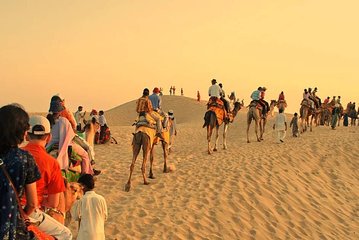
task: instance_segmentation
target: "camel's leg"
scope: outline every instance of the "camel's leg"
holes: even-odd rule
[[[255,119],[255,131],[256,137],[258,142],[260,142],[260,140],[258,132],[258,126],[260,129],[261,132],[262,130],[262,128],[260,122],[259,121],[261,120]]]
[[[253,119],[248,119],[247,122],[247,143],[250,143],[249,136],[249,131],[252,120]]]
[[[227,149],[226,139],[226,135],[229,125],[230,124],[225,123],[224,125],[223,140],[223,149],[227,150],[225,149]]]
[[[214,130],[209,126],[207,126],[207,134],[208,148],[208,154],[211,154],[212,153],[210,141],[211,141],[212,130]]]
[[[144,185],[148,185],[149,183],[146,178],[146,166],[147,160],[149,157],[151,153],[151,147],[149,143],[149,140],[147,140],[143,145],[142,150],[143,148],[143,160],[141,170],[142,170],[142,174],[144,182]]]
[[[150,151],[150,165],[149,178],[154,179],[155,179],[155,177],[153,173],[153,169],[154,155],[154,150],[155,144],[153,144]]]
[[[132,148],[133,152],[133,156],[132,161],[130,168],[130,173],[128,181],[125,186],[125,191],[129,192],[131,188],[131,179],[135,164],[136,160],[141,148],[141,146],[140,144],[136,144],[134,140],[133,142],[133,146]]]
[[[167,143],[164,141],[162,141],[163,156],[164,158],[164,167],[163,171],[164,173],[168,173],[169,172],[169,168],[167,168],[167,164],[168,150],[168,143]]]
[[[264,119],[261,119],[261,125],[260,123],[261,128],[260,135],[260,140],[264,140],[263,137],[265,131],[265,127],[267,119],[266,121],[265,117]]]
[[[219,127],[220,126],[216,125],[216,130],[215,143],[213,151],[217,151],[217,148],[219,136]]]

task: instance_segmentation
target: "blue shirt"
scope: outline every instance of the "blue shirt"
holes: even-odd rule
[[[19,239],[18,233],[23,232],[26,227],[23,221],[20,220],[20,214],[17,203],[16,196],[2,170],[0,172],[0,213],[0,239]],[[27,151],[17,148],[12,148],[5,154],[1,154],[0,157],[3,161],[6,168],[18,193],[20,198],[23,194],[25,189],[25,185],[35,182],[41,178],[39,170],[33,158]],[[20,239],[30,239],[29,233],[27,233]]]
[[[161,109],[161,97],[158,95],[154,93],[153,94],[149,96],[149,98],[152,104],[152,106],[154,110]]]
[[[260,98],[260,91],[259,90],[255,90],[251,95],[251,99],[254,100],[259,100]]]

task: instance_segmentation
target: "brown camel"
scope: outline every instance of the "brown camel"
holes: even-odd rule
[[[265,127],[267,119],[266,119],[268,115],[273,115],[274,106],[276,105],[276,101],[275,100],[271,100],[269,112],[264,116],[261,117],[261,112],[262,110],[257,108],[257,103],[253,101],[250,103],[248,112],[247,113],[247,143],[250,143],[249,136],[249,129],[253,119],[255,122],[255,132],[257,139],[258,142],[265,139],[263,139],[263,135],[265,131]],[[260,131],[258,136],[258,126]]]
[[[301,133],[303,133],[308,130],[307,129],[309,126],[311,132],[312,130],[312,122],[316,115],[314,109],[305,104],[302,104],[300,110],[300,120],[301,118],[300,125],[300,129]]]
[[[219,124],[218,123],[217,117],[214,111],[210,110],[208,110],[205,114],[204,118],[205,122],[203,126],[203,127],[207,127],[207,132],[208,150],[208,154],[212,154],[212,151],[217,151],[217,148],[219,136],[219,127],[220,127],[222,123],[224,123],[223,140],[223,149],[227,149],[226,138],[227,131],[229,126],[229,123],[233,122],[233,121],[236,116],[238,112],[244,105],[243,100],[240,102],[237,100],[234,104],[234,109],[229,113],[230,117],[229,119],[224,119],[224,121]],[[215,144],[213,149],[211,149],[211,138],[213,131],[214,127],[216,130]]]
[[[148,185],[149,183],[146,178],[146,166],[148,158],[150,157],[150,167],[149,178],[153,179],[155,178],[152,170],[153,166],[154,156],[154,147],[159,140],[155,137],[155,129],[150,128],[143,126],[139,128],[135,134],[134,133],[132,144],[133,155],[132,162],[130,168],[130,173],[128,181],[125,186],[125,191],[130,191],[131,187],[131,179],[137,157],[142,147],[143,155],[142,167],[141,167],[143,179],[144,181],[144,185]],[[168,145],[169,138],[165,137],[161,142],[164,155],[164,167],[163,172],[165,173],[169,172],[169,168],[167,167]],[[168,131],[162,132],[162,136],[169,135]]]

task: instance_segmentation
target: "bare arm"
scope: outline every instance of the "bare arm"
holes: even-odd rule
[[[38,199],[37,197],[36,182],[34,182],[30,184],[26,184],[25,188],[26,204],[25,208],[24,209],[25,213],[29,215],[30,214],[34,211],[37,206]]]

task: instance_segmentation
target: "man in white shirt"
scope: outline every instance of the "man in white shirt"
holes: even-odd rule
[[[103,139],[105,135],[106,129],[108,128],[107,123],[107,121],[104,115],[104,111],[100,110],[99,113],[99,117],[100,133],[100,143],[103,142]]]
[[[83,112],[82,113],[83,107],[81,106],[79,106],[77,111],[75,112],[74,116],[77,123],[77,131],[82,131],[82,124],[84,121],[84,119],[86,112],[87,111]]]
[[[276,116],[274,125],[273,126],[273,130],[276,130],[277,141],[278,143],[282,142],[283,144],[286,133],[287,127],[286,117],[284,113],[283,114],[284,109],[282,108],[279,109],[279,114]]]
[[[216,79],[212,79],[212,84],[209,88],[209,89],[208,93],[210,98],[220,98],[221,96],[221,91],[222,93],[220,86],[215,83],[217,83]]]
[[[78,233],[77,240],[105,240],[105,235],[104,222],[107,220],[108,214],[106,201],[104,197],[98,194],[93,190],[95,186],[93,176],[89,174],[84,174],[79,178],[78,182],[83,188],[84,193],[83,197],[75,202],[71,209],[71,215],[75,221],[80,221],[80,224]]]

